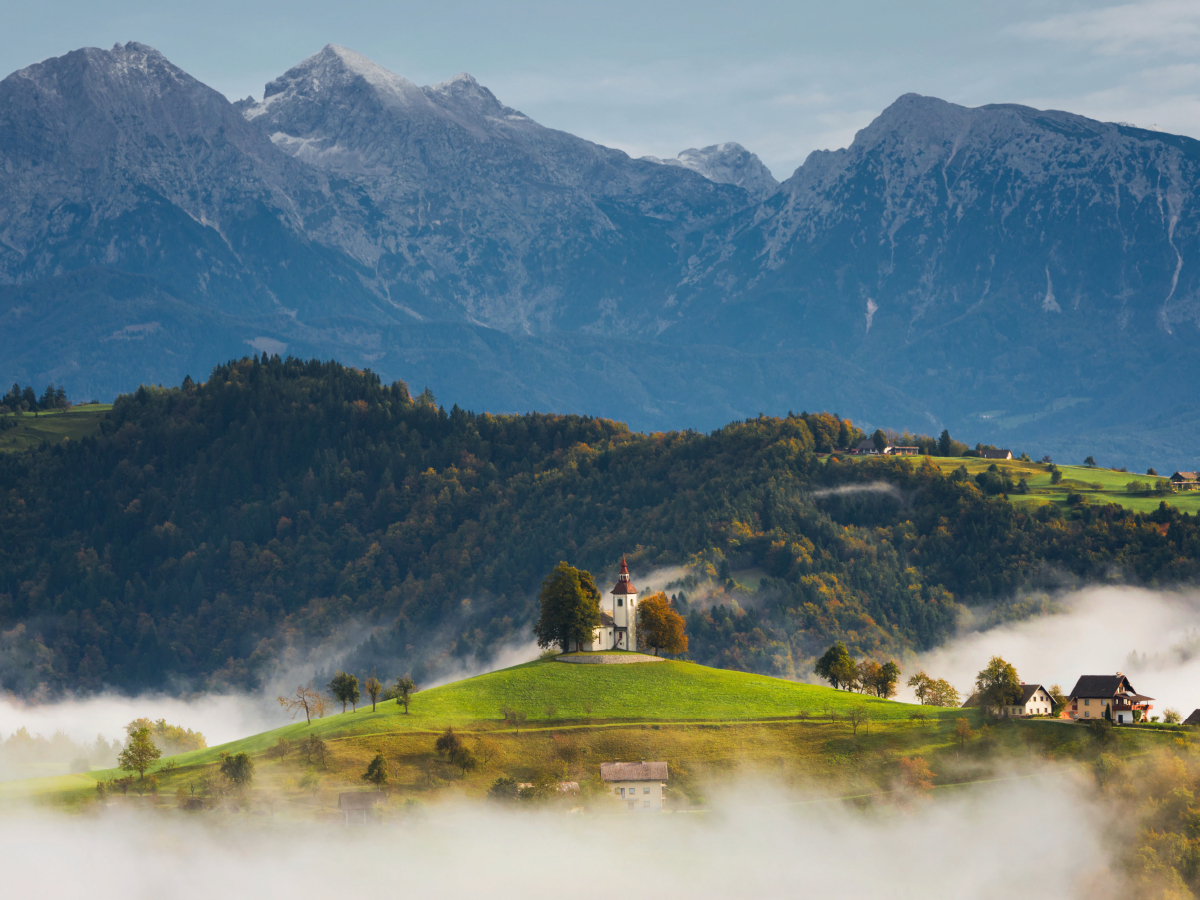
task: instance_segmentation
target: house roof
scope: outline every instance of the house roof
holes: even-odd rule
[[[1173,481],[1193,481],[1200,480],[1200,473],[1193,471],[1186,472],[1178,471],[1172,474],[1171,479]]]
[[[1026,684],[1022,683],[1022,697],[1020,701],[1021,706],[1027,704],[1038,690],[1042,690],[1049,697],[1049,691],[1044,688],[1041,684]]]
[[[601,764],[601,777],[605,782],[620,781],[668,781],[668,764],[664,761],[647,762],[643,761],[638,763],[617,762]]]
[[[1133,687],[1125,676],[1118,674],[1112,675],[1090,675],[1080,676],[1074,688],[1069,695],[1069,699],[1080,698],[1111,698],[1123,690],[1134,691]]]
[[[1026,705],[1037,691],[1041,689],[1049,696],[1049,691],[1045,689],[1043,685],[1039,684],[1023,684],[1021,685],[1022,691],[1022,696],[1016,705]],[[978,706],[977,694],[972,693],[962,705],[962,708],[973,708]]]
[[[873,439],[864,439],[857,444],[854,448],[856,450],[876,450]]]
[[[385,795],[381,792],[347,792],[339,794],[339,809],[369,809],[385,800]]]
[[[602,609],[600,613],[601,623],[601,627],[614,627],[615,623],[612,615]]]
[[[624,555],[622,554],[621,564],[616,585],[610,593],[617,595],[635,594],[639,592],[631,582],[628,569]]]
[[[1192,725],[1200,725],[1200,709],[1195,709],[1187,719],[1185,719],[1183,724]]]
[[[1011,451],[1007,449],[998,448],[995,450],[981,450],[980,453],[981,458],[988,459],[1007,459],[1011,457]]]

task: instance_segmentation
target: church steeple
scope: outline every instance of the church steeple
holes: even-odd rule
[[[614,595],[636,595],[638,592],[631,582],[628,567],[623,553],[622,556],[616,587],[610,592]]]

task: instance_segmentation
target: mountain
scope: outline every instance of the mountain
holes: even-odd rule
[[[730,418],[835,405],[864,423],[953,433],[1073,460],[1092,453],[1104,464],[1184,466],[1200,422],[1176,398],[1195,389],[1200,258],[1197,236],[1197,141],[1013,104],[968,108],[913,94],[902,96],[842,150],[817,152],[780,185],[753,154],[732,143],[685,151],[673,160],[639,159],[533,122],[467,75],[421,87],[345,48],[329,45],[268,84],[261,99],[231,103],[140,43],[106,50],[84,49],[23,69],[0,82],[0,336],[14,351],[0,365],[2,383],[64,383],[70,394],[108,397],[145,379],[179,380],[248,349],[336,358],[420,385],[471,408],[573,410],[616,416],[639,428],[716,427]]]
[[[1176,458],[1196,422],[1173,398],[1199,387],[1191,361],[1200,347],[1200,206],[1200,141],[1007,104],[973,109],[908,94],[887,109],[844,150],[814,153],[760,208],[741,214],[722,240],[712,242],[689,276],[693,290],[678,301],[680,327],[694,335],[720,329],[734,346],[822,347],[875,373],[961,427],[1000,440],[1040,438],[1042,444],[1083,454],[1093,439],[1146,464],[1148,439]],[[1173,443],[1161,435],[1177,428]]]
[[[698,149],[694,148],[682,151],[675,159],[661,159],[654,157],[642,157],[647,160],[665,165],[687,168],[714,182],[735,185],[744,189],[756,198],[761,200],[775,193],[779,187],[779,183],[756,155],[748,151],[738,143],[727,142]]]

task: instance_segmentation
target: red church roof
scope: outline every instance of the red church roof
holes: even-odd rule
[[[611,593],[615,595],[625,595],[639,593],[630,580],[629,573],[624,554],[622,554],[621,564],[617,582]]]

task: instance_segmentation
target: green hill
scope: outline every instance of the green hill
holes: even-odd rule
[[[1085,758],[1095,749],[1086,729],[1054,720],[994,724],[985,739],[977,729],[963,747],[955,734],[956,721],[965,716],[975,730],[981,725],[976,711],[922,707],[768,677],[709,668],[686,662],[600,666],[571,665],[544,659],[416,693],[408,715],[393,701],[284,726],[220,746],[161,760],[153,772],[159,793],[129,802],[170,805],[177,791],[209,797],[216,789],[221,753],[248,753],[255,759],[255,795],[304,818],[335,807],[338,792],[363,788],[362,774],[377,751],[386,757],[392,802],[433,801],[444,795],[482,796],[495,779],[504,775],[528,782],[545,773],[580,781],[595,779],[601,761],[654,758],[668,761],[680,802],[697,802],[706,786],[735,774],[761,773],[793,783],[846,792],[885,791],[896,776],[900,756],[919,755],[929,760],[942,784],[980,779],[980,753],[1035,751],[1048,757]],[[0,797],[76,805],[95,796],[95,782],[123,776],[118,769],[0,784]],[[436,737],[452,726],[474,752],[479,767],[464,773],[439,758],[434,749]],[[1141,752],[1175,733],[1127,729],[1116,737],[1126,754]],[[315,734],[324,742],[325,760],[308,755],[304,744]],[[503,722],[504,707],[528,716],[519,731]],[[855,727],[849,715],[856,707],[870,717]]]
[[[0,452],[15,452],[38,447],[43,443],[58,444],[67,439],[76,441],[99,432],[103,415],[112,408],[111,404],[84,404],[61,410],[48,410],[35,414],[8,415],[1,417],[0,434]]]
[[[719,755],[733,731],[743,728],[769,733],[781,726],[835,727],[839,733],[850,726],[835,723],[857,706],[865,710],[875,728],[888,723],[910,726],[915,713],[934,723],[962,716],[962,710],[921,707],[823,687],[676,661],[626,665],[574,665],[543,659],[418,692],[411,701],[409,715],[394,701],[380,702],[373,712],[368,702],[356,711],[336,712],[307,724],[304,720],[226,744],[171,757],[178,768],[162,785],[173,790],[176,782],[185,783],[219,761],[221,753],[248,752],[266,765],[267,753],[283,739],[296,748],[312,734],[326,740],[336,761],[327,777],[353,782],[377,746],[389,746],[405,759],[430,756],[434,737],[450,726],[468,736],[510,744],[510,763],[527,774],[548,763],[543,741],[563,738],[610,747],[621,742],[620,731],[669,739],[676,760]],[[122,776],[120,770],[100,770],[89,773],[0,784],[0,796],[76,794],[93,790],[95,781]],[[527,717],[519,732],[503,723],[502,709],[522,711]]]

